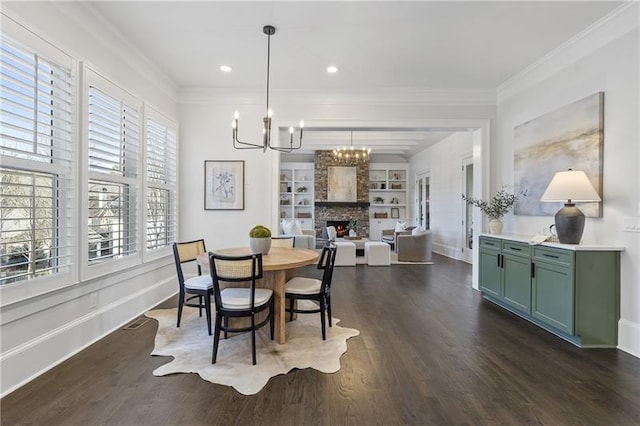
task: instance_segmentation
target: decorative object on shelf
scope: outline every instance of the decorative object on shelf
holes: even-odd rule
[[[256,225],[251,229],[249,233],[250,241],[250,247],[253,253],[261,253],[264,255],[268,254],[271,247],[271,237],[272,235],[270,229],[262,225]]]
[[[386,212],[374,212],[374,218],[383,219],[389,218],[388,217],[388,213]]]
[[[294,146],[294,128],[290,126],[289,131],[290,135],[289,142],[289,146],[272,146],[271,141],[272,111],[269,107],[270,60],[270,37],[275,34],[276,28],[270,24],[263,27],[263,32],[268,36],[267,49],[267,67],[266,100],[266,115],[263,119],[263,139],[262,144],[256,144],[240,141],[238,137],[239,127],[239,112],[235,111],[232,127],[233,146],[237,149],[262,149],[264,153],[268,148],[276,151],[285,152],[289,152],[300,149],[302,145],[304,123],[300,120],[299,135],[298,142]]]
[[[391,189],[403,189],[401,183],[391,183]]]
[[[399,208],[391,208],[391,218],[399,218]]]
[[[385,183],[381,183],[381,188],[379,189],[384,189],[382,190],[386,189],[386,185]]]
[[[374,203],[380,204],[384,203],[384,199],[381,197],[376,196],[376,197],[373,198]]]
[[[307,187],[303,186],[301,186],[296,189],[297,192],[305,192],[307,191]]]
[[[581,210],[575,206],[574,202],[591,202],[602,201],[585,172],[569,169],[569,170],[556,173],[540,199],[543,202],[565,202],[564,206],[555,215],[555,229],[560,243],[573,244],[579,244],[583,233],[585,221],[585,217]]]
[[[528,216],[553,216],[562,205],[542,202],[541,197],[556,172],[565,171],[570,165],[573,170],[584,170],[599,196],[603,195],[604,112],[604,92],[597,92],[524,123],[517,125],[514,129],[514,184],[518,187],[529,188],[529,196],[518,201],[514,207],[514,214]],[[602,217],[602,203],[591,202],[581,205],[581,209],[586,217]]]
[[[311,218],[311,213],[305,212],[299,212],[297,216],[299,218]]]
[[[397,197],[393,197],[390,202],[390,204],[399,204],[399,201]]]
[[[514,194],[508,193],[504,185],[491,199],[489,202],[479,199],[468,197],[462,194],[462,199],[467,203],[475,206],[481,209],[482,212],[488,216],[490,220],[489,224],[490,232],[498,234],[502,232],[502,223],[501,218],[513,208],[515,202],[528,194],[526,189]]]
[[[204,210],[244,210],[244,161],[213,161],[205,160],[204,165],[205,165]]]
[[[364,146],[356,148],[353,144],[353,130],[350,133],[350,145],[337,148],[333,150],[334,159],[342,160],[346,162],[353,163],[364,161],[368,161],[371,149]]]

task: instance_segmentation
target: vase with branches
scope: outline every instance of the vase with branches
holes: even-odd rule
[[[462,193],[462,199],[468,204],[478,207],[483,213],[489,217],[490,221],[490,233],[500,233],[502,230],[502,223],[500,219],[512,209],[517,200],[527,195],[527,190],[525,189],[515,193],[508,192],[506,186],[504,186],[488,201],[466,196]]]

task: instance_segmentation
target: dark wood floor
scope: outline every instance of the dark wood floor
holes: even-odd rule
[[[299,425],[386,424],[497,424],[501,425],[546,424],[640,425],[640,359],[616,350],[579,349],[485,301],[470,286],[470,265],[437,256],[435,266],[354,267],[336,268],[334,280],[334,315],[342,319],[342,325],[357,328],[362,333],[348,342],[348,352],[341,358],[342,370],[332,375],[309,369],[298,370],[273,378],[259,394],[245,397],[229,387],[212,384],[191,373],[155,378],[151,372],[169,359],[150,356],[157,324],[153,320],[136,330],[119,330],[1,400],[1,425],[90,425],[291,424]]]

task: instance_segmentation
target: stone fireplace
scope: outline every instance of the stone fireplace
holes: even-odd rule
[[[327,219],[325,227],[334,226],[336,229],[337,237],[340,238],[348,235],[349,231],[348,232],[347,225],[348,225],[350,221],[348,220],[328,220]],[[357,222],[356,225],[357,227]]]
[[[346,224],[351,220],[356,221],[356,231],[359,236],[365,237],[369,236],[369,161],[349,164],[335,159],[332,151],[316,151],[314,161],[315,202],[314,213],[314,226],[318,237],[326,237],[325,227],[329,221],[346,222],[344,228],[346,233]],[[333,202],[327,201],[328,166],[349,166],[356,167],[356,202]]]

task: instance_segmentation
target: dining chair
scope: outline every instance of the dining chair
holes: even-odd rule
[[[285,297],[288,301],[289,306],[284,309],[290,313],[290,320],[293,320],[293,313],[320,313],[321,319],[322,339],[326,341],[325,310],[328,316],[328,323],[330,328],[332,326],[331,299],[330,291],[334,266],[336,257],[337,249],[335,245],[324,246],[316,268],[323,270],[322,279],[309,278],[305,277],[295,277],[289,280],[285,285]],[[315,309],[298,309],[295,304],[297,300],[312,300],[319,303],[319,308]]]
[[[270,322],[270,337],[273,341],[275,324],[274,311],[275,306],[272,289],[256,288],[256,281],[263,278],[263,261],[261,253],[238,256],[222,255],[210,252],[209,257],[210,268],[216,312],[212,360],[212,364],[216,363],[221,329],[227,338],[227,332],[251,332],[252,352],[252,363],[256,366],[256,352],[255,331]],[[229,326],[229,318],[250,317],[250,326]],[[232,283],[249,282],[249,288],[229,287],[221,288],[221,282]],[[268,310],[266,317],[256,324],[256,314]]]
[[[197,256],[206,253],[205,243],[203,239],[186,242],[175,242],[173,245],[173,250],[179,285],[179,295],[177,321],[177,327],[180,327],[183,306],[198,307],[200,317],[202,317],[202,309],[205,308],[208,330],[208,334],[211,335],[211,296],[213,292],[213,287],[212,280],[210,275],[202,275],[201,265],[196,260]],[[186,279],[183,269],[183,265],[194,261],[197,265],[197,275]],[[191,301],[197,298],[197,303]]]
[[[272,237],[272,242],[271,247],[275,247],[292,248],[294,247],[295,241],[293,236],[282,236],[280,237]]]

